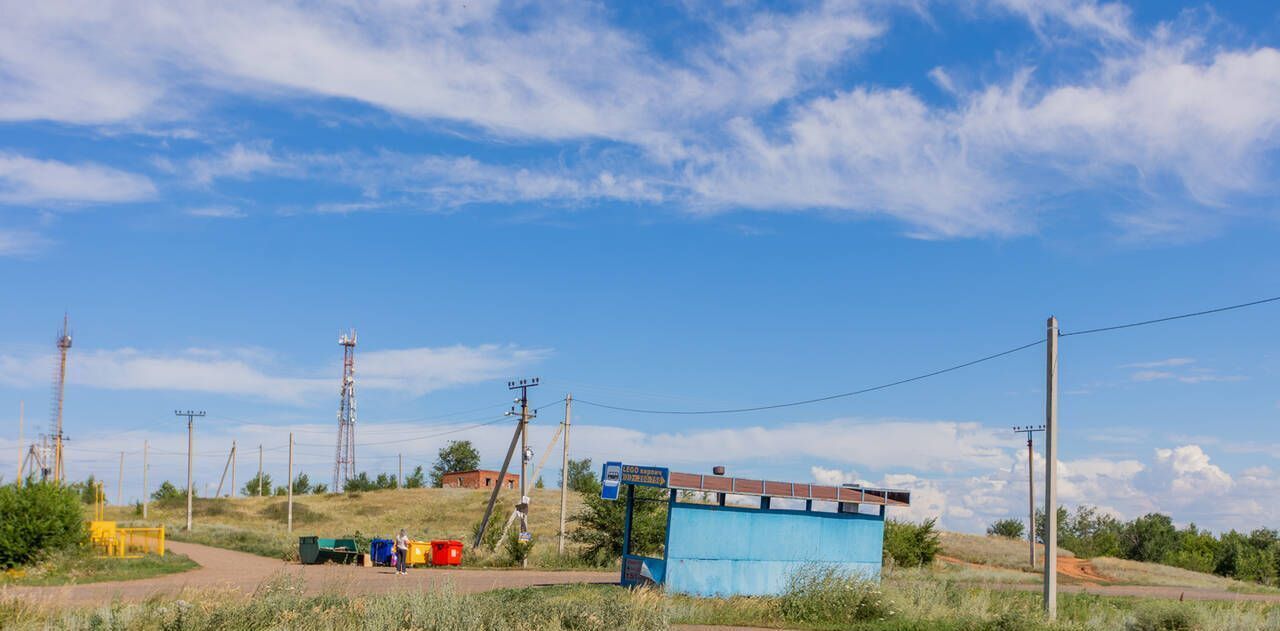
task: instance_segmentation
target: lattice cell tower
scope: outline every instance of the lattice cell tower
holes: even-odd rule
[[[355,440],[356,406],[354,368],[354,349],[356,345],[356,333],[353,328],[349,333],[340,335],[339,343],[343,348],[343,371],[340,406],[338,412],[339,425],[334,467],[332,492],[341,492],[345,481],[355,476]]]
[[[64,322],[57,339],[57,347],[59,351],[59,359],[54,379],[50,437],[52,444],[51,467],[46,463],[44,470],[52,469],[51,473],[54,480],[61,482],[65,479],[65,472],[63,454],[64,435],[63,430],[63,418],[65,383],[68,354],[72,344],[72,337],[69,330],[69,317],[64,312]]]

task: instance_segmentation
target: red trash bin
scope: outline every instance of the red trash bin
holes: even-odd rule
[[[463,545],[461,541],[453,540],[436,540],[431,542],[431,564],[434,566],[457,565],[461,565]]]

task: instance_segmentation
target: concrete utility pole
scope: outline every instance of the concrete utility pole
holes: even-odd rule
[[[261,443],[259,446],[259,462],[257,483],[258,489],[258,495],[259,497],[263,496],[263,447]]]
[[[1028,534],[1030,566],[1034,569],[1035,563],[1035,534],[1036,529],[1034,518],[1034,482],[1033,459],[1033,433],[1045,431],[1045,426],[1016,426],[1012,429],[1017,433],[1025,433],[1027,437],[1029,493],[1028,497],[1029,513],[1029,529]]]
[[[1057,392],[1058,370],[1058,345],[1059,331],[1057,317],[1050,317],[1047,322],[1046,406],[1046,454],[1045,509],[1046,517],[1044,579],[1044,606],[1046,615],[1049,620],[1055,620],[1057,611],[1056,545],[1057,541],[1057,504],[1056,500],[1057,486],[1057,468],[1058,428],[1057,424],[1058,408]]]
[[[188,421],[187,425],[188,429],[188,456],[187,479],[187,499],[186,522],[185,530],[189,532],[192,528],[193,498],[194,489],[193,474],[194,440],[194,435],[193,430],[195,417],[205,417],[205,411],[188,411],[175,411],[175,416],[186,416]]]
[[[403,464],[403,458],[402,454],[398,454],[398,468],[397,489],[401,489],[404,487]]]
[[[233,446],[229,452],[228,457],[224,466],[224,470],[220,478],[217,489],[215,493],[215,498],[219,498],[223,497],[221,492],[228,473],[231,469],[232,463],[234,459],[234,454],[235,446],[233,441]]]
[[[517,504],[525,504],[527,511],[528,501],[528,467],[531,455],[531,451],[527,445],[528,431],[528,422],[531,418],[528,403],[528,387],[538,386],[538,378],[530,380],[522,380],[509,384],[509,389],[520,389],[521,393],[520,402],[521,409],[520,414],[521,453],[520,498]],[[528,531],[527,512],[520,517],[521,527],[520,531],[522,538]],[[522,569],[527,567],[527,560],[522,560]],[[502,480],[498,479],[500,485]]]
[[[293,515],[293,448],[294,444],[292,431],[289,435],[288,476],[287,489],[288,498],[287,521],[287,531],[292,533]]]
[[[149,442],[144,439],[143,460],[143,483],[142,500],[143,504],[142,511],[142,515],[144,520],[148,518],[149,494],[148,478],[149,468],[148,452]]]
[[[230,492],[230,497],[234,498],[237,492],[236,481],[236,471],[237,449],[237,442],[233,439],[232,450]]]
[[[562,448],[562,463],[561,496],[558,551],[559,556],[564,554],[565,538],[566,512],[567,508],[568,468],[569,434],[571,418],[572,393],[566,395],[564,419],[564,434]]]
[[[120,455],[118,478],[118,487],[117,506],[123,506],[122,496],[123,498],[123,482],[124,460],[125,452],[121,450]]]
[[[522,438],[529,412],[527,405],[527,387],[538,386],[539,378],[528,380],[512,381],[508,383],[509,389],[513,390],[518,388],[522,390],[522,407],[521,420],[514,433],[503,463],[487,505],[486,509],[472,547],[478,548],[483,540],[498,494],[502,487],[516,447]],[[521,486],[523,492],[524,480],[522,475]],[[523,496],[519,500],[523,502]]]

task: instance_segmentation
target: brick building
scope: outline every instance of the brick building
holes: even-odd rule
[[[492,488],[495,482],[499,477],[499,471],[489,470],[473,470],[469,471],[452,472],[442,475],[442,486],[446,488]],[[504,483],[505,488],[514,489],[519,487],[519,475],[508,473],[505,478]]]

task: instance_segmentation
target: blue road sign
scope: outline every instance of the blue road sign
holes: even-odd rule
[[[621,476],[622,464],[615,461],[613,462],[607,462],[603,465],[601,481],[601,498],[605,500],[614,501],[618,499],[621,482]]]
[[[666,488],[669,480],[669,469],[662,467],[635,465],[621,465],[621,482],[625,484]]]

